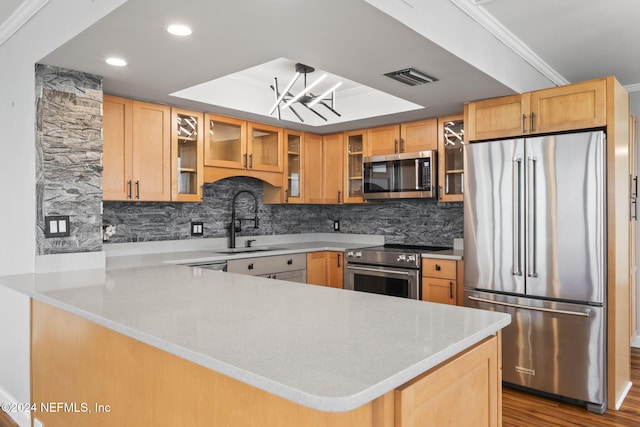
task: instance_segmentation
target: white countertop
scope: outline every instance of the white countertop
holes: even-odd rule
[[[157,266],[79,271],[2,277],[0,284],[181,357],[302,405],[323,411],[338,412],[354,409],[388,392],[508,325],[511,318],[506,314],[351,291],[165,264]]]
[[[464,251],[460,249],[448,249],[450,250],[445,250],[426,253],[422,253],[421,256],[423,258],[442,259],[459,260],[463,260]]]

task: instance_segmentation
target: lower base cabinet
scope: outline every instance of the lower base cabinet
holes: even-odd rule
[[[464,306],[464,300],[463,261],[426,258],[422,260],[421,287],[422,300],[433,302]]]
[[[343,288],[343,274],[344,256],[342,252],[332,251],[323,251],[319,252],[311,252],[307,254],[307,283],[338,288]]]
[[[490,337],[454,356],[405,384],[355,409],[344,412],[323,412],[302,406],[121,334],[65,311],[36,300],[32,300],[31,347],[31,402],[77,402],[77,410],[38,412],[31,415],[48,427],[88,426],[99,427],[122,426],[181,426],[288,427],[311,426],[337,427],[501,426],[501,384],[500,333]]]

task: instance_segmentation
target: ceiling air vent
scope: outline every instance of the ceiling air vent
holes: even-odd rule
[[[384,75],[408,85],[413,86],[433,82],[438,80],[414,68],[407,68],[401,70],[385,73]]]

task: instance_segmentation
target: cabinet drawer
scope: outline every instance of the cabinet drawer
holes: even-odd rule
[[[306,254],[292,254],[286,255],[269,256],[229,260],[227,264],[227,272],[236,273],[254,275],[266,275],[276,273],[306,269]]]
[[[431,277],[456,280],[456,260],[429,259],[422,259],[422,277]]]

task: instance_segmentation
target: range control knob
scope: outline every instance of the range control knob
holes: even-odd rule
[[[362,252],[360,251],[356,251],[355,253],[355,257],[357,258],[361,258],[362,256]]]
[[[347,251],[346,256],[349,258],[353,258],[355,255],[353,251]]]
[[[416,262],[416,255],[408,255],[406,259],[406,262]]]
[[[406,261],[406,256],[405,254],[401,254],[399,255],[398,255],[396,260],[397,262]]]

